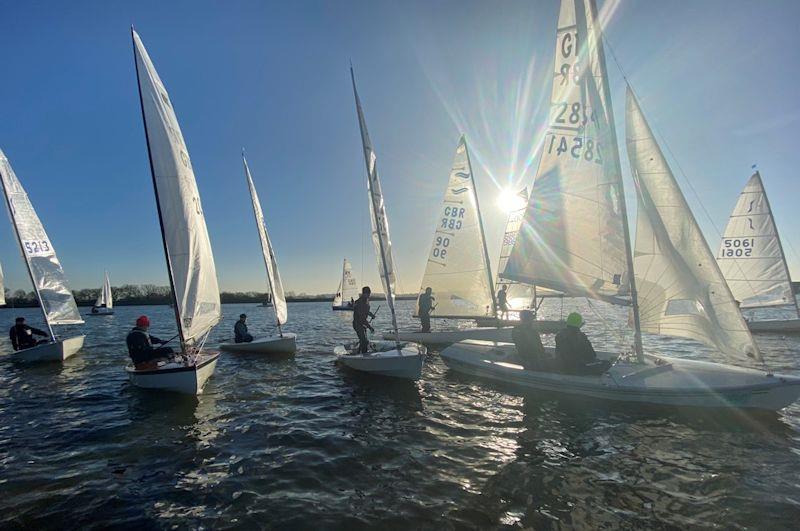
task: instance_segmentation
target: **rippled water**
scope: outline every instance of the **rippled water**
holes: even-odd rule
[[[84,528],[88,526],[189,527],[355,528],[369,526],[428,528],[531,526],[538,528],[586,526],[633,527],[725,526],[792,528],[800,515],[800,406],[794,405],[777,415],[755,418],[738,415],[699,415],[514,394],[514,390],[451,374],[435,353],[428,354],[422,380],[416,384],[370,379],[335,367],[332,346],[353,336],[348,314],[332,313],[324,302],[289,304],[291,323],[285,328],[298,333],[299,351],[294,359],[272,362],[253,356],[224,355],[200,398],[159,394],[132,388],[126,380],[124,337],[136,316],[146,312],[154,323],[153,333],[167,339],[175,333],[171,310],[166,307],[119,307],[114,317],[86,318],[86,348],[64,364],[27,366],[0,360],[0,527]],[[798,338],[758,338],[771,366],[798,373]],[[604,322],[586,306],[587,328],[600,346],[622,340],[624,314],[603,308]],[[243,311],[249,314],[251,330],[266,331],[271,310],[251,305],[225,305],[225,320],[211,341],[228,338],[234,319]],[[692,356],[699,351],[691,342],[649,338],[649,348]],[[17,313],[40,323],[37,310],[0,310],[0,322],[10,324]],[[402,324],[409,326],[410,302],[399,302]],[[385,327],[389,317],[384,306],[377,320]],[[559,313],[558,301],[549,301],[551,314]],[[0,349],[10,351],[7,338]]]

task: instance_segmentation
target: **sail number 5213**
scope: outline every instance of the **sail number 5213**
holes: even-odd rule
[[[39,240],[25,240],[22,242],[26,255],[30,257],[41,256],[48,256],[53,254],[52,247],[49,241],[45,239]]]

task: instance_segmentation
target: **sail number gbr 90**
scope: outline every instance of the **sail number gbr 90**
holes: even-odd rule
[[[434,241],[434,245],[431,252],[434,259],[445,260],[447,254],[447,250],[451,242],[450,236],[454,236],[454,232],[448,232],[461,230],[466,209],[462,207],[454,206],[445,206],[443,216],[437,233],[443,233],[446,235],[436,234]]]
[[[754,246],[754,238],[724,238],[721,253],[721,258],[744,257],[750,257]]]
[[[26,240],[22,241],[22,246],[25,252],[26,256],[30,257],[45,256],[49,256],[53,254],[52,247],[47,239],[41,239],[37,240]]]

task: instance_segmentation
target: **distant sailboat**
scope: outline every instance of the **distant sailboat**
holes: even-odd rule
[[[524,369],[517,359],[515,347],[466,341],[445,349],[440,356],[453,370],[531,389],[608,400],[678,406],[729,407],[776,410],[793,403],[800,395],[800,378],[722,364],[683,359],[643,352],[641,331],[693,339],[712,347],[717,354],[744,364],[762,360],[712,254],[630,89],[627,96],[626,115],[627,148],[639,203],[635,253],[630,242],[613,115],[594,0],[562,0],[559,18],[550,122],[537,175],[520,236],[514,246],[503,277],[571,294],[630,306],[634,328],[633,353],[598,353],[598,357],[614,362],[603,375],[580,375]]]
[[[747,323],[751,331],[765,333],[800,333],[800,310],[793,292],[791,279],[784,252],[766,192],[759,172],[755,172],[744,188],[731,215],[721,242],[717,260],[735,299],[740,302],[741,310],[774,307],[793,307],[798,318],[791,319],[752,320]]]
[[[114,315],[113,306],[113,300],[109,276],[106,270],[104,277],[104,281],[99,295],[89,315],[95,316]]]
[[[180,356],[153,369],[137,368],[130,364],[126,369],[132,383],[139,387],[166,390],[189,394],[199,394],[215,369],[220,353],[202,349],[211,329],[221,320],[221,304],[213,256],[196,181],[187,149],[169,96],[138,34],[131,29],[141,108],[158,213],[180,344]]]
[[[83,334],[63,340],[56,336],[53,329],[54,325],[70,325],[83,323],[63,270],[50,240],[27,195],[4,153],[0,150],[0,177],[9,213],[18,243],[48,328],[49,342],[14,352],[12,356],[19,361],[63,361],[81,349],[85,338]]]
[[[338,289],[332,303],[332,311],[352,311],[354,301],[358,298],[360,293],[355,276],[353,275],[351,266],[346,257],[343,262],[342,275]]]
[[[4,274],[1,266],[0,268],[0,305],[6,305]]]
[[[290,354],[296,352],[296,334],[283,332],[280,327],[287,322],[288,310],[273,248],[267,232],[263,212],[247,162],[243,154],[244,171],[251,197],[254,214],[266,268],[270,299],[274,308],[276,326],[278,330],[278,335],[255,339],[251,342],[235,343],[224,343],[220,345],[220,349],[230,352],[248,352],[264,354]]]
[[[273,304],[272,297],[271,293],[267,293],[265,301],[260,305],[263,307],[273,307]]]
[[[367,172],[367,186],[373,241],[376,252],[379,272],[391,317],[393,330],[396,336],[398,330],[394,301],[396,280],[386,211],[377,166],[377,158],[367,131],[365,119],[356,87],[352,67],[351,75]],[[341,346],[336,347],[334,351],[342,364],[352,369],[371,374],[415,380],[420,378],[423,364],[424,348],[411,344],[404,345],[398,342],[388,342],[383,344],[375,344],[376,348],[372,352],[360,353],[357,348]]]

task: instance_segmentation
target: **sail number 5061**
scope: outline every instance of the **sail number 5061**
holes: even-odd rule
[[[723,246],[721,250],[721,257],[725,258],[736,257],[751,257],[754,242],[754,238],[727,238],[723,240]]]

